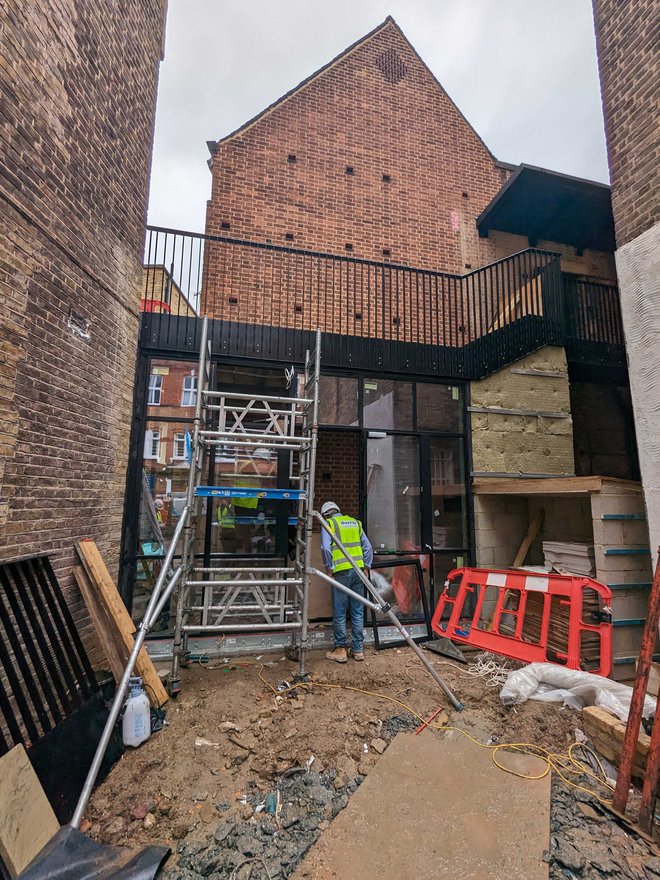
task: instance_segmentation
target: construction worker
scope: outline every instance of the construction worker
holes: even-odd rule
[[[334,649],[326,654],[326,658],[339,663],[347,663],[347,640],[346,621],[347,611],[350,617],[352,636],[352,654],[354,661],[364,661],[363,644],[364,606],[360,601],[349,596],[337,587],[332,587]],[[373,559],[373,548],[365,533],[360,521],[347,515],[342,515],[336,502],[328,501],[322,505],[321,514],[325,519],[331,532],[337,536],[358,568],[362,569],[368,578]],[[344,554],[323,529],[321,536],[321,549],[324,566],[329,575],[360,596],[364,596],[364,585]]]
[[[216,517],[220,535],[220,546],[221,552],[232,554],[236,552],[236,521],[235,508],[229,499],[220,499],[216,512]]]
[[[162,499],[158,498],[154,500],[154,505],[156,520],[158,524],[161,528],[165,524],[164,509],[164,503]]]
[[[259,525],[259,497],[236,497],[234,501],[234,509],[237,519],[235,533],[238,552],[248,553],[252,551],[253,538],[269,537],[260,533],[260,527],[263,533],[267,531],[267,527]],[[248,453],[248,458],[239,466],[239,475],[234,483],[237,488],[244,488],[261,489],[272,488],[273,480],[259,479],[265,477],[274,477],[276,469],[276,461],[268,448],[258,447],[252,453]],[[246,523],[240,523],[239,518],[244,518],[253,521]]]

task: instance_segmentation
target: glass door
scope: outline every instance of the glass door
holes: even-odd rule
[[[372,431],[368,434],[366,444],[366,462],[367,532],[375,552],[375,568],[372,574],[372,583],[400,618],[408,622],[423,621],[425,616],[425,573],[428,569],[428,556],[422,551],[422,488],[420,480],[420,437]]]
[[[420,550],[421,534],[419,438],[414,436],[396,435],[379,432],[371,432],[367,439],[366,484],[368,535],[377,554]]]
[[[432,569],[433,585],[431,605],[435,602],[449,571],[467,564],[468,554],[468,540],[464,453],[464,438],[432,435],[424,435],[422,439],[423,482],[424,486],[422,510],[423,538],[424,547],[432,555]]]

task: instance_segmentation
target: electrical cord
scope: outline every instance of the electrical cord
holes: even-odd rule
[[[473,737],[466,731],[453,725],[428,724],[427,726],[438,731],[456,731],[464,736],[475,745],[491,752],[493,763],[501,770],[522,779],[533,780],[543,779],[553,769],[567,785],[588,794],[607,806],[611,805],[611,799],[603,798],[596,792],[568,778],[564,773],[572,773],[588,777],[611,792],[615,790],[607,781],[605,772],[601,762],[595,752],[583,743],[575,742],[569,748],[566,754],[555,753],[538,745],[527,743],[507,743],[485,744]],[[347,690],[391,702],[399,706],[423,723],[425,719],[412,708],[398,699],[385,694],[347,685],[324,683],[314,681],[297,683],[282,690],[277,690],[262,676],[263,665],[259,672],[259,678],[275,696],[282,696],[288,692],[301,688],[318,688]],[[525,774],[505,766],[497,760],[497,752],[504,749],[530,755],[546,762],[545,770],[538,774]],[[591,756],[600,770],[600,776],[596,775],[587,764],[575,757],[572,752],[579,748]]]

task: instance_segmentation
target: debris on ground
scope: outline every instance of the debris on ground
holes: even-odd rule
[[[244,796],[245,816],[249,814],[249,818],[236,821],[222,820],[203,838],[189,843],[182,840],[177,847],[176,864],[166,869],[161,876],[166,880],[199,880],[213,874],[214,880],[226,880],[245,862],[256,858],[252,872],[253,879],[270,876],[273,880],[288,877],[333,818],[348,804],[349,797],[356,789],[364,777],[357,775],[343,783],[346,777],[334,769],[324,773],[300,770],[275,781],[281,807],[276,817],[263,808],[268,795],[254,784]]]
[[[658,849],[643,837],[621,823],[596,799],[584,791],[568,786],[555,774],[552,785],[551,818],[551,844],[547,856],[550,869],[549,880],[599,880],[603,878],[628,878],[632,880],[653,880],[660,875],[660,861]],[[580,781],[586,789],[593,787],[593,782],[586,776]]]
[[[289,877],[306,852],[349,801],[362,779],[369,774],[398,732],[413,732],[437,710],[442,694],[409,649],[367,654],[365,663],[340,666],[324,661],[322,652],[310,654],[309,670],[314,684],[284,693],[277,691],[278,682],[293,682],[297,664],[283,658],[272,660],[269,669],[251,659],[241,663],[240,673],[196,666],[182,672],[182,693],[169,705],[169,725],[135,751],[125,754],[104,783],[94,792],[87,815],[90,836],[100,841],[137,847],[159,842],[175,850],[166,868],[167,880],[244,880]],[[552,878],[653,877],[654,853],[628,829],[624,829],[588,795],[554,781],[553,786],[552,827],[548,858]],[[556,753],[566,752],[582,725],[581,713],[558,705],[532,701],[507,709],[487,677],[470,675],[467,667],[432,656],[448,685],[459,694],[466,707],[460,714],[448,706],[429,726],[455,724],[482,743],[529,743]]]

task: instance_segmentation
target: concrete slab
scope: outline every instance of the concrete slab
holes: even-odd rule
[[[549,848],[550,776],[534,781],[520,779],[495,767],[489,750],[478,748],[459,733],[424,732],[420,735],[399,734],[335,821],[309,852],[293,876],[293,880],[397,880],[440,880],[443,876],[466,880],[548,880],[548,866],[542,859],[543,851]],[[521,773],[538,774],[543,763],[526,755],[498,752],[498,760]]]
[[[59,829],[59,824],[22,745],[17,745],[0,759],[0,853],[11,877],[16,878]]]

